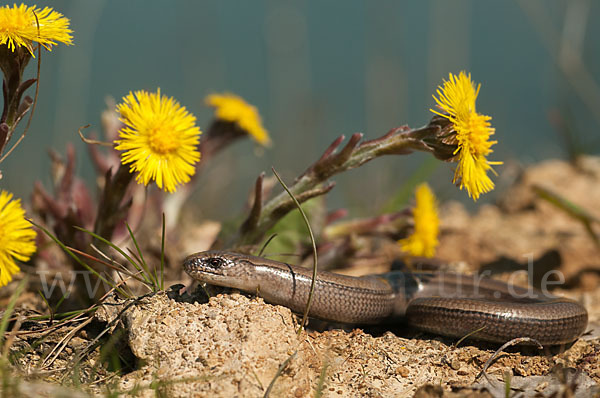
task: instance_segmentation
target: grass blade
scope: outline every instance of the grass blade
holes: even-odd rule
[[[160,290],[164,290],[164,260],[165,248],[166,228],[165,215],[163,211],[162,216],[162,222],[161,243],[161,251],[160,272]]]
[[[23,292],[28,281],[26,276],[19,284],[16,289],[12,295],[5,311],[0,322],[0,348],[2,348],[4,341],[6,331],[8,327],[9,321],[12,315],[14,308],[19,297]]]
[[[146,282],[151,285],[152,281],[147,279],[147,275],[145,274],[143,269],[124,251],[116,245],[99,235],[91,231],[81,227],[74,226],[74,228],[86,233],[102,242],[103,243],[111,247],[119,253],[131,264],[136,268],[136,270],[140,271],[142,276]]]
[[[271,381],[263,397],[264,398],[268,398],[277,379],[283,372],[285,369],[289,364],[296,356],[297,355],[297,351],[296,351],[290,355],[280,366],[277,371],[275,375]]]
[[[65,245],[56,237],[45,228],[42,226],[29,219],[28,221],[41,230],[48,236],[66,252],[72,258],[79,264],[97,277],[103,282],[107,284],[125,296],[127,296],[123,290],[119,288],[113,283],[109,281],[100,274],[95,270],[85,263],[76,255]]]
[[[294,202],[296,206],[301,214],[306,225],[309,233],[313,250],[313,272],[309,295],[303,316],[300,326],[298,330],[298,335],[302,331],[305,325],[308,318],[308,314],[313,300],[314,292],[317,276],[317,250],[314,235],[308,219],[299,202],[280,177],[274,168],[272,170],[279,182]]]
[[[140,264],[141,266],[147,274],[150,279],[155,292],[156,292],[156,288],[158,284],[156,276],[151,273],[143,256],[143,254],[134,235],[132,230],[127,222],[125,222],[126,227],[138,253],[139,257]]]
[[[135,274],[134,274],[122,265],[118,263],[120,267],[118,267],[105,261],[91,255],[69,246],[66,246],[75,253],[81,256],[99,263],[116,271],[120,274],[122,272],[136,280],[140,282],[145,283],[145,281],[140,278]]]
[[[592,227],[592,223],[600,223],[600,221],[590,213],[583,208],[554,192],[539,185],[534,185],[532,188],[538,196],[566,213],[572,218],[581,222],[586,230],[586,231],[597,247],[600,248],[600,238],[594,231]]]

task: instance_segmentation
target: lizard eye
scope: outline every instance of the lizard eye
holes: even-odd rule
[[[214,258],[210,258],[208,261],[209,266],[213,268],[221,268],[224,264],[223,260],[219,258],[213,257]]]

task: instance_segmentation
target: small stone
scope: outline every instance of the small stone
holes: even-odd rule
[[[461,366],[461,363],[459,359],[455,358],[450,362],[450,367],[454,370],[459,370]]]
[[[410,373],[410,370],[404,366],[398,366],[396,369],[396,374],[400,375],[402,377],[408,377]]]
[[[459,375],[464,376],[469,374],[468,370],[466,369],[468,368],[463,367],[461,368],[457,371],[458,376]]]
[[[537,392],[541,392],[547,388],[549,384],[546,380],[535,387],[535,391]]]

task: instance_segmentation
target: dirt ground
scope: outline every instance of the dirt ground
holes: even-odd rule
[[[86,388],[68,387],[83,396],[90,391],[98,393],[109,391],[144,396],[261,397],[269,390],[273,397],[442,397],[537,396],[541,397],[600,396],[600,250],[583,223],[535,194],[536,187],[546,188],[579,206],[593,219],[600,220],[600,158],[588,157],[573,165],[560,161],[548,161],[525,170],[496,205],[481,206],[475,214],[469,214],[459,203],[447,203],[440,212],[442,229],[438,257],[459,272],[489,270],[496,278],[505,279],[514,272],[530,269],[534,286],[548,270],[561,271],[565,282],[555,293],[580,301],[589,312],[588,332],[570,346],[539,350],[534,348],[511,348],[493,361],[485,376],[477,377],[498,346],[467,340],[456,346],[456,340],[427,334],[405,328],[346,329],[311,321],[308,331],[297,334],[298,319],[287,308],[264,303],[262,299],[233,293],[215,296],[206,301],[199,289],[192,293],[190,278],[167,291],[131,300],[112,298],[85,324],[65,325],[36,346],[31,343],[44,332],[35,332],[35,325],[20,325],[33,331],[14,340],[11,349],[18,359],[21,391],[31,391],[48,396],[57,396],[56,388],[73,374],[74,358],[84,353],[89,343],[103,339],[102,348],[117,348],[121,362],[129,365],[118,373],[101,364],[110,363],[98,348],[88,353],[90,359],[76,371],[87,383]],[[359,262],[343,272],[351,274],[380,272],[386,270],[374,268],[370,259],[368,271]],[[27,293],[22,300],[33,302],[35,295]],[[600,224],[596,220],[592,230],[600,234]],[[62,344],[63,348],[48,356],[48,352]],[[24,314],[27,305],[17,305]]]

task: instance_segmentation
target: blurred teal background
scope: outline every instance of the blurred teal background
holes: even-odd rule
[[[37,179],[50,188],[48,147],[64,154],[67,141],[77,144],[77,173],[93,183],[93,170],[83,143],[78,139],[77,128],[88,123],[98,132],[106,95],[118,100],[131,90],[160,88],[164,94],[174,97],[197,116],[201,130],[209,126],[212,110],[203,106],[203,98],[211,92],[232,91],[258,107],[275,146],[263,152],[249,141],[240,142],[215,159],[202,175],[193,199],[202,209],[204,218],[238,213],[259,172],[276,167],[288,181],[304,170],[338,135],[364,131],[366,139],[375,138],[400,125],[421,126],[431,118],[432,94],[449,72],[469,71],[482,86],[477,105],[479,112],[492,116],[498,142],[490,159],[506,161],[499,173],[514,163],[528,164],[549,158],[568,158],[565,131],[575,137],[570,141],[587,152],[598,153],[600,116],[600,23],[600,3],[592,0],[452,1],[232,1],[58,0],[36,4],[50,6],[71,19],[75,46],[60,45],[43,56],[40,96],[33,123],[24,142],[2,166],[4,177],[1,186],[27,199]],[[358,215],[376,212],[430,156],[420,153],[413,156],[383,158],[334,179],[339,183],[331,195],[332,207],[345,206]],[[440,162],[429,178],[441,198],[457,198],[467,203],[470,199],[451,184],[453,165]]]

